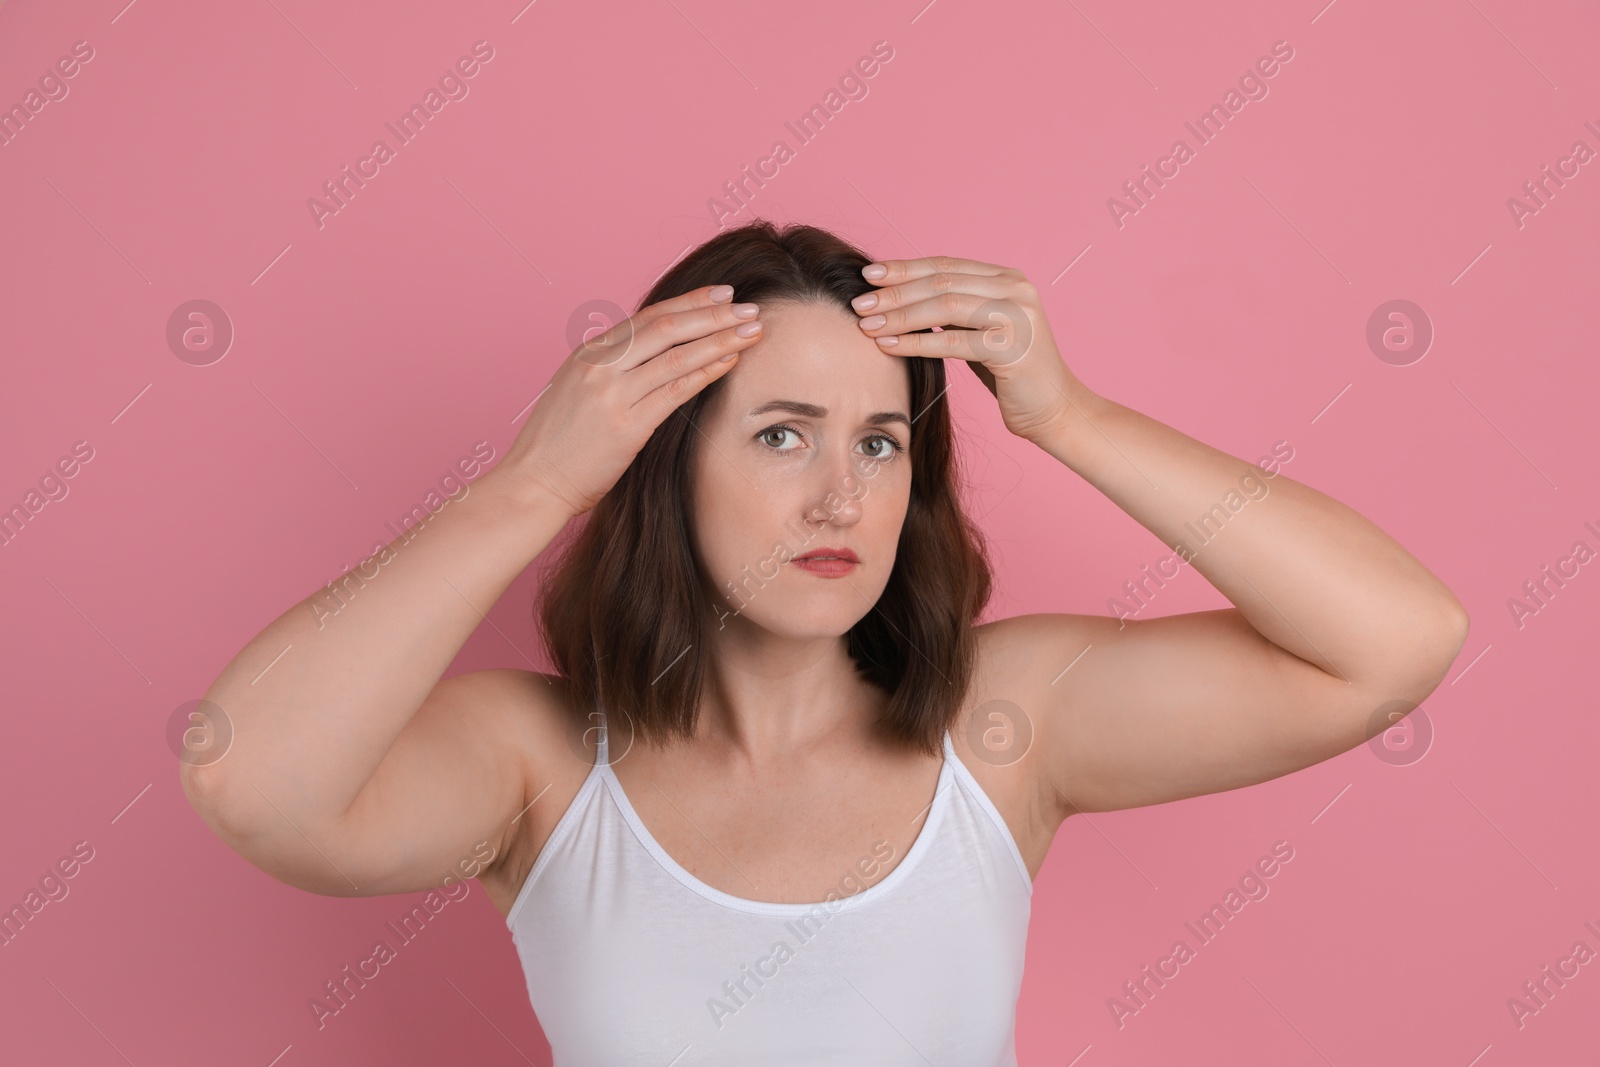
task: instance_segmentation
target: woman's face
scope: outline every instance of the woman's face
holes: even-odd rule
[[[762,336],[727,374],[721,391],[702,411],[693,467],[694,549],[713,590],[721,628],[752,624],[774,634],[798,638],[842,635],[866,614],[882,593],[893,567],[911,485],[910,379],[903,357],[888,356],[858,328],[856,314],[827,304],[761,305]],[[795,559],[825,548],[855,553],[856,565],[820,564],[809,570]]]

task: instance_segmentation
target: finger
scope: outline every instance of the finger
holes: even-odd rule
[[[662,354],[645,362],[629,372],[627,377],[641,399],[664,385],[691,372],[721,359],[730,353],[743,351],[753,345],[761,338],[763,330],[761,320],[754,319],[717,332],[707,337],[676,346]]]
[[[884,352],[900,355],[961,359],[994,367],[1015,364],[1029,352],[1034,335],[1032,322],[1021,307],[1008,301],[976,298],[977,306],[971,312],[961,315],[962,327],[950,328],[943,322],[931,322],[926,325],[945,327],[938,332],[908,332],[894,335],[885,328],[871,332]],[[906,312],[911,313],[923,305],[915,305]]]
[[[935,256],[915,259],[891,260],[880,260],[863,268],[863,272],[874,265],[886,268],[882,278],[868,278],[878,286],[895,285],[903,282],[940,274],[965,274],[989,276],[1008,274],[1008,268],[998,265],[970,259],[946,256]]]
[[[932,274],[884,286],[856,297],[851,302],[852,308],[865,317],[898,309],[923,300],[933,299],[948,293],[972,293],[996,299],[1016,296],[1013,281],[1003,275],[957,274]]]
[[[868,315],[858,320],[858,325],[867,336],[877,337],[930,329],[936,326],[946,329],[954,327],[978,330],[1010,325],[1017,317],[1025,317],[1020,306],[1001,297],[962,292],[947,292],[900,307]]]
[[[973,339],[978,331],[950,329],[939,332],[917,332],[898,335],[885,335],[880,339],[880,349],[891,355],[958,359],[982,362],[982,357],[975,351]]]
[[[611,367],[621,370],[630,369],[677,345],[754,317],[751,305],[736,303],[729,299],[713,301],[711,295],[719,286],[706,286],[649,306],[580,345],[573,357],[590,365]]]
[[[726,374],[740,362],[739,351],[734,351],[732,360],[713,359],[708,363],[694,368],[654,389],[633,406],[632,410],[653,427],[657,426],[676,409],[713,381]]]

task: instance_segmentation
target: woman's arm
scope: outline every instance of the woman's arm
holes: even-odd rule
[[[1466,633],[1466,611],[1448,588],[1389,535],[1348,506],[1308,486],[1213,448],[1141,413],[1079,387],[1067,414],[1033,438],[1040,447],[1086,480],[1185,559],[1232,602],[1252,628],[1277,646],[1347,684],[1370,684],[1449,664]],[[1416,655],[1433,641],[1434,660],[1418,665]]]
[[[260,868],[291,885],[330,895],[364,895],[436,886],[483,839],[498,853],[524,783],[507,740],[518,735],[484,677],[466,675],[440,682],[440,677],[503,591],[550,542],[571,516],[565,504],[532,490],[515,493],[498,467],[414,530],[411,542],[400,538],[333,585],[341,600],[321,588],[277,618],[240,651],[210,686],[205,698],[223,709],[234,735],[226,753],[214,764],[180,764],[183,786],[192,804],[218,836]],[[356,803],[383,763],[393,759],[383,778],[381,805]]]
[[[1061,815],[1149,805],[1268,781],[1350,750],[1424,700],[1443,679],[1467,635],[1467,613],[1452,592],[1397,542],[1348,506],[1282,474],[1272,474],[1079,386],[1062,418],[1033,440],[1179,553],[1236,606],[1144,620],[1056,613],[1014,617],[982,627],[997,677],[1014,678],[1011,698],[1034,724],[1038,758],[1027,763],[1042,781],[1042,799]]]
[[[1079,385],[1062,417],[1033,437],[1040,447],[1076,472],[1187,560],[1236,606],[1230,609],[1135,621],[1081,616],[1027,616],[995,627],[994,644],[1035,663],[1030,695],[1042,716],[1043,763],[1067,812],[1135,806],[1253,784],[1320,761],[1366,741],[1379,707],[1420,703],[1439,683],[1466,638],[1468,615],[1453,593],[1397,542],[1350,507],[1310,487],[1217,450]]]
[[[991,693],[1014,702],[1028,721],[1033,752],[1014,763],[1035,775],[1043,801],[1059,814],[1143,805],[1253,784],[1319,762],[1367,740],[1370,724],[1393,725],[1381,711],[1412,708],[1437,686],[1465,640],[1468,615],[1451,591],[1387,534],[1351,508],[1282,474],[1272,475],[1087,389],[1060,357],[1036,288],[1017,270],[969,259],[936,257],[868,265],[863,274],[882,287],[856,301],[861,327],[891,354],[965,360],[996,397],[1006,425],[1090,482],[1134,519],[1183,555],[1236,607],[1132,622],[1098,616],[1047,614],[1006,619],[979,628]]]
[[[234,658],[205,694],[232,726],[232,743],[216,762],[182,762],[179,773],[191,803],[219,836],[253,863],[289,884],[329,895],[365,895],[427,888],[490,848],[502,854],[512,823],[530,801],[525,795],[546,741],[530,753],[528,738],[557,736],[544,713],[560,716],[560,703],[541,674],[485,670],[440,681],[441,675],[505,589],[572,518],[590,509],[614,484],[663,418],[738,363],[735,356],[760,338],[750,331],[754,305],[732,305],[730,286],[703,288],[654,304],[581,346],[558,368],[504,460],[426,522],[409,542],[398,539],[379,552],[367,578],[338,583],[347,595],[335,614],[321,589],[277,618]],[[546,721],[528,724],[530,710]]]

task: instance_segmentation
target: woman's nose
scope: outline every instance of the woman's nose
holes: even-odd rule
[[[849,525],[859,521],[862,515],[862,499],[864,486],[861,472],[850,457],[827,464],[821,480],[814,489],[810,517],[817,521],[830,521],[842,525]]]

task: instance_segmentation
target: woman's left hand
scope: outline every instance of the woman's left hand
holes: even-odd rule
[[[940,256],[909,260],[882,260],[863,269],[863,275],[880,288],[853,301],[863,332],[877,340],[881,351],[893,355],[964,359],[998,401],[1004,423],[1012,433],[1031,440],[1073,415],[1071,410],[1087,390],[1061,359],[1036,289],[1019,270],[961,258]],[[882,266],[883,276],[873,279],[866,272]],[[938,326],[941,332],[918,332]]]

